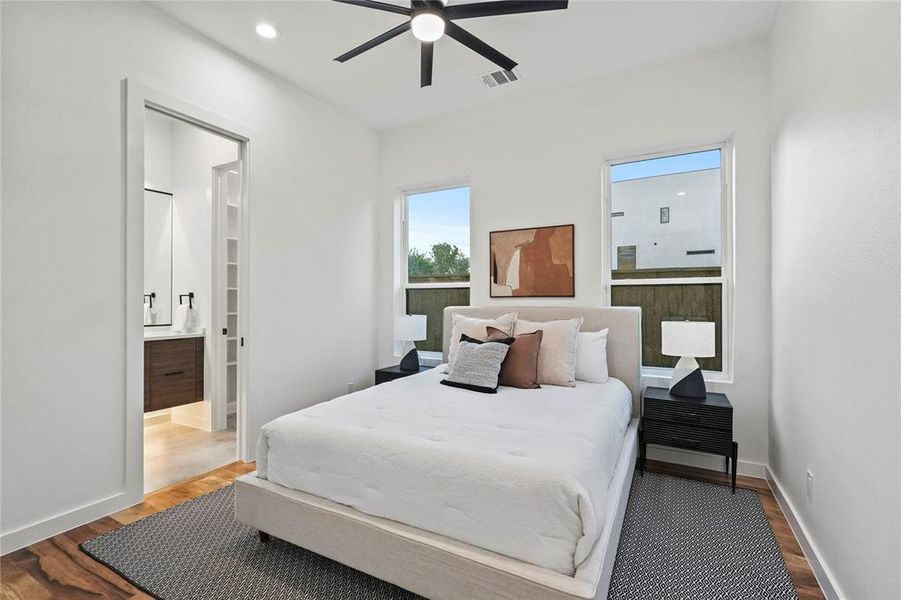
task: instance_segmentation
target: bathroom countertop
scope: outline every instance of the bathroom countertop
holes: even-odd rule
[[[161,329],[163,330],[154,330],[157,328],[145,328],[144,335],[144,341],[152,341],[178,339],[197,338],[201,338],[205,335],[203,330],[190,332],[175,332],[171,330]]]

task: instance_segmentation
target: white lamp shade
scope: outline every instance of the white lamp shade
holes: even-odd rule
[[[670,356],[685,357],[715,357],[715,322],[679,321],[662,321],[662,354]]]
[[[417,13],[411,20],[411,27],[413,35],[419,40],[427,42],[433,42],[438,40],[444,35],[446,23],[444,19],[439,14],[428,11]]]
[[[427,315],[406,315],[404,316],[396,317],[394,323],[394,339],[400,341],[418,341],[425,340],[427,336]]]

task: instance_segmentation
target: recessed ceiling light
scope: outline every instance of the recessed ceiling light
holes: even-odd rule
[[[677,196],[685,196],[686,194],[686,192],[684,191],[679,191],[681,192],[677,192]]]
[[[279,31],[274,25],[267,23],[258,23],[255,29],[257,34],[262,37],[267,39],[271,39],[275,38],[279,35]]]

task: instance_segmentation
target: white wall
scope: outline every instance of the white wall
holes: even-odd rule
[[[375,247],[373,197],[377,179],[377,137],[368,128],[229,53],[142,3],[33,3],[2,2],[2,213],[2,381],[2,527],[4,551],[106,514],[120,506],[125,483],[125,307],[124,286],[123,139],[121,79],[127,77],[251,127],[250,149],[250,302],[246,338],[249,355],[249,437],[254,441],[262,422],[345,391],[347,381],[362,386],[372,378],[375,310],[364,300],[372,297]]]
[[[391,322],[396,294],[393,256],[398,222],[394,204],[404,188],[467,176],[471,184],[471,304],[510,303],[489,298],[488,233],[495,230],[575,222],[576,297],[572,299],[533,299],[532,304],[604,305],[606,299],[601,264],[602,230],[602,176],[606,159],[733,139],[736,157],[735,231],[736,265],[734,383],[710,385],[713,390],[727,392],[735,408],[736,437],[740,443],[741,470],[761,476],[768,456],[769,330],[769,64],[766,43],[760,42],[507,103],[386,132],[382,135],[380,178],[379,235],[379,357],[381,364],[392,364]],[[655,456],[723,469],[725,461],[712,457],[658,450]]]
[[[899,236],[899,199],[901,195],[899,141],[899,53],[899,3],[788,3],[781,8],[772,34],[773,88],[772,212],[773,375],[770,428],[771,468],[843,596],[850,599],[892,599],[901,597],[901,496],[899,492],[899,415],[901,380],[899,309],[901,305],[901,252]],[[806,470],[814,474],[813,500],[807,498]]]
[[[176,121],[155,111],[148,110],[145,114],[145,161],[144,188],[171,193],[172,189],[173,149],[173,131]]]

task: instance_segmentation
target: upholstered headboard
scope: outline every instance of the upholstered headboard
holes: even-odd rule
[[[474,307],[469,306],[457,307],[444,308],[443,346],[443,356],[447,359],[452,327],[452,315],[456,313],[470,317],[491,319],[510,312],[517,313],[519,318],[537,322],[583,317],[582,331],[599,331],[609,327],[607,351],[608,368],[610,376],[622,380],[632,393],[633,407],[633,416],[640,416],[641,375],[641,313],[638,307],[511,306],[498,304],[490,306]]]

